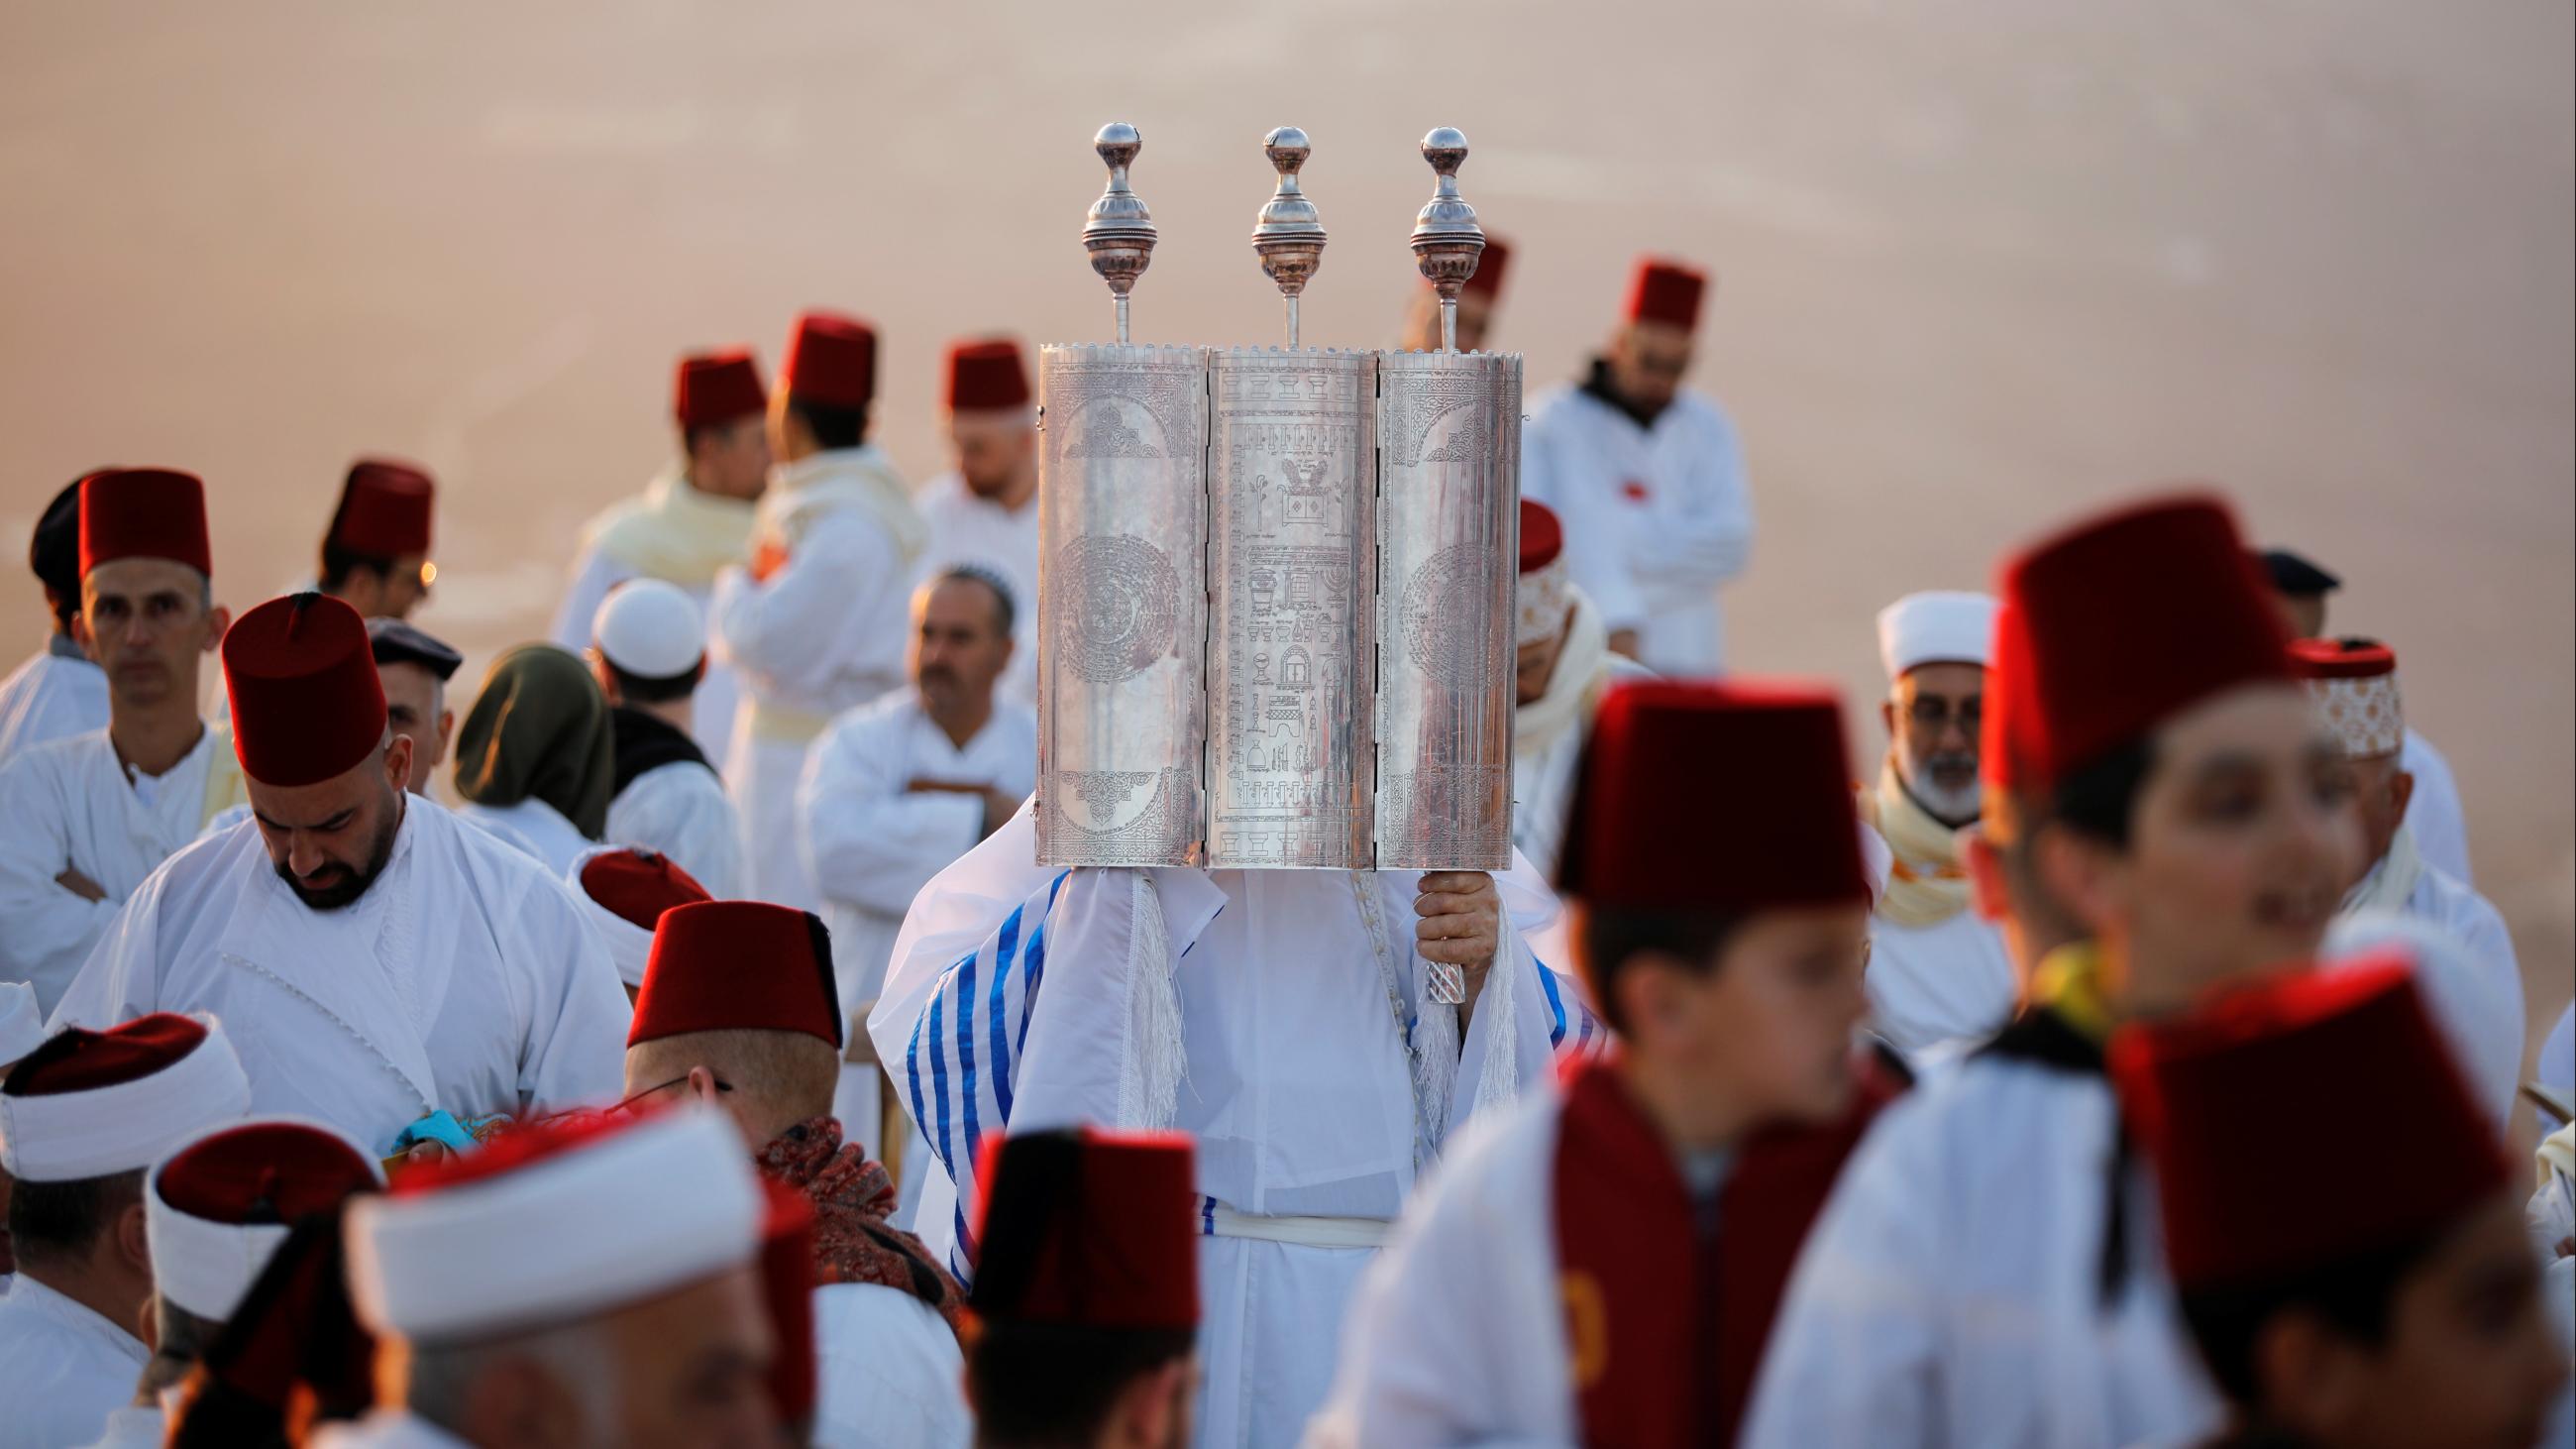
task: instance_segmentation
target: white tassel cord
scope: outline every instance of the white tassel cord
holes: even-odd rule
[[[1132,884],[1129,958],[1127,963],[1128,1031],[1121,1057],[1117,1127],[1135,1129],[1168,1129],[1175,1122],[1179,1085],[1187,1067],[1181,1016],[1168,930],[1159,899],[1145,871],[1129,871]]]

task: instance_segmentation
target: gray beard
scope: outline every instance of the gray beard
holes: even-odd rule
[[[1973,822],[1980,817],[1982,805],[1982,789],[1975,781],[1957,790],[1944,789],[1932,780],[1910,774],[1900,760],[1897,775],[1906,790],[1925,811],[1944,823],[1956,827]]]

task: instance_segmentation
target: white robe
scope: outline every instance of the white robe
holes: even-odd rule
[[[87,1307],[21,1273],[14,1276],[8,1295],[0,1300],[0,1449],[58,1449],[90,1443],[104,1432],[109,1414],[132,1401],[150,1355],[138,1337]]]
[[[310,1442],[314,1449],[474,1449],[470,1444],[403,1410],[379,1408],[354,1423],[333,1423],[320,1427]]]
[[[2447,760],[2432,744],[2410,728],[2405,731],[2399,766],[2414,777],[2415,785],[2404,823],[2413,831],[2424,860],[2451,875],[2462,884],[2473,884],[2464,813],[2455,777]]]
[[[1981,1040],[2001,1028],[2013,1013],[2018,993],[2017,977],[1997,925],[1983,919],[1971,907],[1933,926],[1901,926],[1873,913],[1869,923],[1872,950],[1864,978],[1875,1032],[1910,1058],[1943,1042]]]
[[[1589,1028],[1571,984],[1537,963],[1519,939],[1523,923],[1544,919],[1553,902],[1524,868],[1498,878],[1508,917],[1496,961],[1455,1059],[1426,1053],[1422,1078],[1407,1038],[1436,1043],[1455,1015],[1424,1003],[1423,964],[1413,945],[1418,872],[1123,870],[1050,871],[1033,866],[1034,827],[1028,809],[922,890],[908,919],[869,1030],[937,1156],[955,1177],[975,1164],[983,1133],[1091,1122],[1123,1127],[1173,1126],[1194,1134],[1203,1207],[1261,1216],[1393,1220],[1421,1170],[1476,1112],[1505,1105],[1541,1080],[1559,1040]],[[1290,1444],[1329,1386],[1335,1334],[1369,1251],[1223,1235],[1203,1228],[1200,1444]],[[1171,1121],[1156,1121],[1135,1067],[1158,1044],[1159,1030],[1176,1030],[1184,1069]],[[915,1228],[935,1247],[956,1242],[963,1223],[935,1184]],[[1177,988],[1178,1022],[1160,1019],[1150,1002],[1157,969]],[[1042,984],[1047,1008],[1029,1010]]]
[[[975,494],[955,472],[931,480],[918,495],[918,503],[930,534],[916,583],[952,564],[973,564],[996,572],[1012,587],[1014,607],[1014,654],[998,688],[1001,697],[1033,710],[1037,703],[1040,538],[1038,505],[1034,496],[1016,513]]]
[[[387,868],[359,900],[328,913],[309,910],[276,875],[254,822],[192,844],[153,872],[93,954],[48,1025],[103,1028],[151,1011],[209,1010],[221,1019],[249,1078],[254,1112],[307,1115],[339,1128],[380,1154],[407,1125],[435,1107],[466,1116],[603,1103],[619,1096],[630,1007],[615,969],[583,912],[555,875],[431,801],[411,796]]]
[[[1434,1446],[1572,1446],[1578,1431],[1552,1205],[1561,1105],[1553,1096],[1523,1102],[1458,1141],[1408,1205],[1393,1241],[1364,1276],[1341,1338],[1340,1366],[1330,1402],[1309,1427],[1308,1449],[1430,1449]]]
[[[86,1449],[159,1449],[166,1437],[167,1417],[161,1405],[137,1406],[129,1404],[111,1412],[105,1424],[103,1437],[88,1445]]]
[[[864,487],[861,477],[892,478],[891,463],[873,446],[812,455],[782,468],[760,505],[755,545],[784,550],[784,560],[764,582],[737,568],[719,575],[711,609],[720,652],[740,671],[744,695],[723,773],[743,821],[746,855],[746,891],[752,897],[811,911],[821,902],[803,867],[795,826],[795,797],[808,746],[832,718],[902,685],[912,554],[871,508],[835,501],[837,487]]]
[[[1646,429],[1577,388],[1560,386],[1534,399],[1524,437],[1522,496],[1555,508],[1565,524],[1567,566],[1577,584],[1600,605],[1609,630],[1638,629],[1641,662],[1658,673],[1682,677],[1717,675],[1726,663],[1717,587],[1741,574],[1749,559],[1754,520],[1735,426],[1713,398],[1685,390]]]
[[[2124,1178],[2128,1251],[2118,1299],[2105,1308],[2100,1279],[2118,1115],[2112,1091],[2102,1075],[1981,1053],[1922,1083],[1882,1114],[1840,1177],[1794,1269],[1738,1441],[1746,1449],[1815,1449],[1815,1445],[1954,1446],[1958,1449],[2110,1449],[2142,1443],[2185,1443],[2220,1426],[2224,1411],[2190,1344],[2163,1260],[2152,1177],[2136,1158]]]
[[[816,1289],[814,1300],[818,1400],[810,1442],[820,1449],[965,1449],[973,1440],[974,1420],[963,1395],[963,1360],[954,1334],[936,1311],[911,1294],[878,1284],[829,1284]]]
[[[109,700],[105,673],[61,636],[54,636],[44,649],[31,656],[0,682],[0,763],[36,744],[105,727],[109,719]]]
[[[0,979],[32,983],[42,1009],[51,1012],[125,901],[163,861],[193,839],[209,822],[209,805],[228,805],[241,792],[229,735],[209,727],[170,770],[157,777],[131,774],[121,762],[104,726],[95,731],[46,742],[0,765],[0,914]],[[106,894],[93,903],[56,882],[66,868],[78,870]],[[224,798],[209,800],[210,772],[221,771],[213,782]]]
[[[559,880],[567,873],[576,859],[600,843],[587,839],[567,817],[545,802],[532,796],[508,805],[490,805],[469,801],[462,802],[455,808],[458,815],[537,860]]]
[[[743,884],[743,847],[740,819],[714,770],[695,761],[682,759],[637,774],[613,799],[606,815],[605,838],[610,843],[645,847],[669,857],[718,899],[739,899]]]

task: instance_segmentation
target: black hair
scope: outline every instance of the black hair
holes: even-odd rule
[[[43,1182],[20,1180],[14,1183],[7,1220],[14,1255],[24,1265],[37,1267],[84,1258],[124,1209],[142,1204],[143,1168],[95,1177]]]
[[[387,556],[358,552],[326,538],[320,549],[319,580],[323,592],[336,594],[355,573],[363,571],[381,580],[390,578],[397,570],[397,560]]]
[[[1111,1329],[987,1320],[966,1355],[967,1392],[977,1417],[980,1443],[1015,1449],[1092,1443],[1121,1393],[1139,1377],[1188,1357],[1197,1339],[1194,1329]]]
[[[2442,1238],[2439,1232],[2420,1236],[2399,1245],[2355,1255],[2281,1279],[2252,1284],[2186,1289],[2180,1293],[2180,1307],[2202,1356],[2219,1386],[2234,1403],[2261,1413],[2262,1387],[2254,1361],[2256,1343],[2264,1327],[2282,1312],[2296,1309],[2312,1312],[2340,1333],[2374,1349],[2386,1341],[2393,1301],[2402,1282],[2421,1266]]]
[[[818,448],[826,451],[856,448],[866,441],[870,410],[867,404],[850,407],[833,406],[802,397],[791,392],[786,399],[787,410],[803,419]]]
[[[601,661],[607,668],[621,699],[628,704],[650,704],[674,701],[690,696],[700,684],[706,666],[703,657],[688,670],[676,675],[656,677],[636,675],[623,669],[603,656]]]
[[[1603,907],[1587,910],[1582,919],[1581,945],[1584,955],[1584,975],[1596,1008],[1613,1031],[1627,1031],[1616,993],[1616,978],[1633,957],[1652,951],[1678,959],[1696,973],[1709,973],[1747,917],[1743,914],[1711,910]]]
[[[1006,638],[1012,634],[1017,614],[1017,603],[1012,589],[1008,582],[993,570],[976,564],[960,563],[944,567],[932,580],[933,585],[953,581],[969,581],[984,586],[995,597],[998,634]]]
[[[2124,851],[2130,846],[2135,806],[2156,760],[2151,742],[2143,737],[2119,746],[2060,778],[2048,806],[2049,819]]]
[[[43,587],[55,617],[57,632],[68,633],[81,608],[81,581],[79,535],[79,480],[63,488],[48,505],[32,533],[29,552],[29,567]]]

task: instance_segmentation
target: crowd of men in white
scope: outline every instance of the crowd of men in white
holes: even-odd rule
[[[2450,1252],[2501,1191],[2524,1069],[2524,982],[2501,916],[2476,892],[2451,768],[2406,722],[2393,649],[2325,633],[2333,576],[2291,553],[2250,554],[2223,507],[2195,494],[2103,516],[2013,557],[1993,593],[1911,592],[1878,615],[1886,754],[1855,787],[1832,700],[1724,676],[1719,588],[1748,564],[1753,513],[1733,424],[1687,375],[1705,279],[1651,259],[1589,374],[1534,401],[1523,452],[1513,869],[1500,873],[1048,870],[1034,863],[1041,635],[1036,408],[1016,343],[960,342],[946,372],[956,470],[915,491],[870,438],[877,338],[850,317],[799,317],[771,391],[747,350],[681,360],[672,466],[589,525],[549,639],[496,657],[460,723],[448,697],[463,656],[407,618],[432,592],[433,481],[411,464],[365,458],[348,471],[311,587],[231,614],[206,541],[223,490],[169,469],[104,469],[63,490],[34,532],[50,643],[0,684],[0,1067],[0,1176],[16,1270],[0,1300],[0,1447],[270,1441],[300,1390],[331,1443],[2011,1444],[2531,1442],[2568,1429],[2571,1021],[2562,1016],[2539,1059],[2538,1252]],[[2409,1283],[2431,1261],[2470,1285],[2484,1338],[2407,1355],[2394,1288],[2354,1308],[2333,1283]],[[1069,1263],[1130,1233],[1162,1268],[1090,1290]],[[1060,1214],[1042,1229],[995,1191],[1001,1133]],[[1480,341],[1508,256],[1497,242],[1461,310],[1462,346]],[[2208,993],[2290,962],[2330,964],[2215,1010]],[[2330,1267],[2332,1283],[2251,1301],[2246,1284]],[[1432,963],[1469,971],[1464,1006],[1425,995]],[[1107,1386],[1081,1393],[1034,1365],[1051,1353]]]

